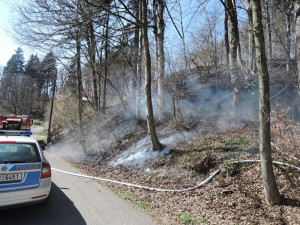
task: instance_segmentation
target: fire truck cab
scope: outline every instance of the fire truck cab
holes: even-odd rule
[[[19,130],[30,131],[31,121],[30,117],[27,115],[4,115],[0,114],[0,130]]]

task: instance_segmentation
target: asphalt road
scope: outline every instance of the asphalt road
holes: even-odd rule
[[[0,211],[0,224],[3,225],[50,225],[110,225],[151,225],[156,223],[152,219],[130,204],[121,198],[100,185],[99,183],[90,179],[76,177],[52,171],[52,186],[50,199],[47,205],[35,205],[12,209]],[[44,152],[52,167],[72,172],[79,173],[75,168],[65,161],[56,157],[48,152]]]
[[[45,138],[45,137],[40,135],[40,134],[45,128],[44,126],[34,125],[35,126],[32,130],[32,134],[33,132],[32,137],[36,139],[37,139],[41,137]]]

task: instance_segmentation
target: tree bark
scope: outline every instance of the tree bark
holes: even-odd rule
[[[272,50],[272,39],[271,26],[271,22],[270,7],[269,7],[272,1],[268,0],[264,0],[265,5],[266,19],[266,26],[268,37],[268,43],[267,47],[268,51],[267,51],[269,55],[268,58],[270,60],[272,60],[273,55]]]
[[[164,16],[165,0],[158,0],[157,25],[158,23],[157,36],[157,52],[158,72],[158,100],[159,114],[159,118],[162,119],[163,115],[163,110],[162,110],[165,104],[164,97],[164,93],[163,82],[165,74],[165,66],[164,45],[164,30],[165,25],[164,20]]]
[[[93,22],[91,17],[88,22],[87,20],[88,27],[87,25],[85,32],[86,32],[86,38],[88,49],[89,63],[92,71],[92,75],[93,95],[93,106],[95,111],[98,111],[99,107],[98,102],[99,104],[98,95],[97,79],[96,66],[96,44],[94,31],[94,27]],[[88,17],[88,15],[84,15],[87,17]],[[90,12],[89,12],[90,14],[92,13]]]
[[[138,51],[137,68],[137,79],[136,84],[137,88],[136,93],[136,121],[138,125],[141,121],[141,114],[140,110],[141,104],[141,95],[142,71],[142,67],[141,65],[142,61],[143,49],[143,45],[142,32],[141,27],[139,27],[138,40]],[[142,5],[138,0],[138,17],[141,22],[142,20]]]
[[[254,39],[253,28],[252,11],[251,0],[246,0],[247,11],[248,17],[248,40],[248,59],[247,72],[252,74],[255,73],[256,68],[255,55],[255,46]]]
[[[53,112],[54,101],[56,88],[57,72],[57,68],[56,70],[56,74],[53,85],[52,92],[53,90],[51,104],[49,119],[48,130],[47,139],[47,143],[50,143],[51,141],[52,136],[51,131],[52,116]]]
[[[108,50],[109,42],[108,38],[109,32],[109,13],[107,13],[106,23],[105,40],[105,60],[104,77],[105,77],[103,85],[103,96],[102,111],[105,115],[106,105],[106,92],[107,86],[108,68]]]
[[[295,116],[296,118],[300,118],[300,0],[296,0],[295,3],[294,8],[295,6],[295,22],[296,38],[295,49],[296,55],[295,53],[297,65],[297,89],[298,99],[296,103],[296,110]]]
[[[133,103],[134,105],[135,103],[134,108],[136,108],[136,104],[137,88],[138,70],[139,46],[139,34],[140,28],[137,23],[135,26],[134,33],[134,45],[135,49],[134,54],[134,66],[133,71],[134,73],[132,83],[132,96],[134,97],[134,101]],[[135,14],[136,18],[139,18],[139,2],[137,1],[135,1]]]
[[[290,54],[291,48],[291,27],[290,18],[292,14],[291,13],[291,9],[287,9],[286,13],[285,11],[286,23],[286,44],[287,42],[286,50],[287,60],[286,67],[286,71],[287,81],[290,82],[291,68],[291,58]]]
[[[82,97],[83,89],[82,80],[81,61],[81,44],[79,31],[77,31],[76,34],[76,55],[77,73],[77,79],[78,97],[78,111],[79,119],[80,137],[80,142],[82,146],[85,155],[87,152],[85,138],[85,136],[82,121]]]
[[[230,64],[229,63],[229,50],[230,52],[229,43],[228,28],[228,13],[225,7],[224,27],[225,32],[224,35],[225,48],[226,56],[226,65]]]
[[[89,31],[90,35],[91,47],[89,51],[90,58],[92,71],[93,92],[94,102],[95,111],[99,111],[99,107],[98,102],[99,104],[98,95],[97,79],[96,66],[96,43],[95,38],[93,20],[89,21]]]
[[[92,106],[96,112],[97,111],[99,110],[98,89],[98,84],[96,64],[96,42],[94,24],[93,19],[94,13],[93,8],[84,2],[83,3],[83,7],[81,11],[83,23],[87,25],[83,28],[85,32],[85,37],[87,44],[88,60],[92,73],[92,91],[93,101]]]
[[[296,49],[297,67],[297,81],[298,93],[300,96],[300,0],[296,0],[295,6],[296,18]]]
[[[232,10],[232,18],[234,21],[236,31],[235,33],[237,40],[237,60],[240,67],[242,67],[244,64],[244,62],[242,58],[241,45],[240,46],[239,30],[237,14],[236,5],[236,0],[231,0],[232,2],[233,7]]]
[[[81,125],[82,119],[82,94],[83,90],[82,81],[81,61],[81,44],[79,39],[80,39],[78,32],[77,31],[76,50],[76,60],[77,68],[76,66],[77,72],[77,79],[78,97],[78,103],[79,121]]]
[[[150,137],[152,146],[153,151],[160,151],[164,148],[163,147],[159,141],[157,135],[155,127],[153,112],[152,98],[151,93],[151,61],[149,48],[148,31],[147,6],[147,2],[146,0],[142,0],[142,14],[143,18],[142,23],[142,33],[144,44],[144,48],[145,70],[145,85],[146,105],[147,121],[148,133]]]
[[[185,69],[187,72],[190,67],[188,62],[187,53],[186,42],[184,29],[183,14],[182,7],[180,1],[178,1],[179,6],[180,20],[181,31],[182,39],[183,49],[183,53],[185,64]]]
[[[229,65],[231,78],[231,82],[233,87],[233,106],[236,110],[241,103],[240,83],[240,80],[238,72],[237,56],[238,38],[238,26],[236,13],[232,0],[227,0],[226,3],[229,25],[229,48],[230,46],[229,53]]]
[[[260,149],[261,169],[263,184],[264,185],[265,199],[266,203],[271,205],[275,204],[279,204],[281,200],[279,192],[277,186],[273,169],[272,164],[271,146],[270,123],[270,98],[269,81],[269,77],[266,60],[265,49],[264,36],[262,23],[261,2],[260,0],[252,0],[253,18],[253,23],[255,35],[256,57],[259,79],[259,129]]]

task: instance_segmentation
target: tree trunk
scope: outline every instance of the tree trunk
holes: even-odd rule
[[[95,67],[96,65],[95,69],[96,67],[96,72],[98,75],[98,94],[99,98],[98,99],[98,105],[100,110],[101,108],[101,92],[102,94],[101,89],[102,91],[101,85],[103,74],[102,76],[103,66],[103,53],[102,49],[103,45],[103,41],[102,40],[101,45],[99,48],[101,49],[99,54],[99,51],[97,51],[98,58],[98,62],[99,62],[98,66],[96,64]],[[99,66],[99,68],[97,67]],[[97,46],[96,47],[97,49]]]
[[[286,16],[286,44],[287,42],[286,51],[287,58],[286,69],[286,73],[287,81],[290,82],[291,80],[290,76],[291,72],[291,58],[290,54],[291,48],[291,27],[290,20],[291,12],[289,9],[286,13],[285,18]]]
[[[225,7],[225,12],[224,25],[224,29],[225,31],[224,36],[225,34],[224,39],[225,44],[226,58],[226,65],[229,65],[229,43],[228,28],[228,13]]]
[[[152,148],[155,152],[156,150],[160,151],[164,148],[163,147],[160,143],[157,136],[154,122],[153,109],[152,103],[151,88],[151,61],[149,48],[148,31],[147,6],[147,2],[146,0],[142,0],[142,14],[143,18],[142,23],[142,33],[144,44],[144,48],[145,70],[145,87],[146,103],[147,121],[148,133],[150,137],[152,145]]]
[[[267,47],[268,51],[267,51],[269,55],[268,58],[270,60],[272,60],[273,55],[272,50],[272,41],[271,24],[270,7],[269,7],[272,1],[268,0],[264,0],[265,5],[266,19],[266,26],[268,37],[268,43]]]
[[[136,93],[136,121],[138,125],[141,121],[141,114],[140,110],[141,104],[141,93],[142,71],[141,62],[142,64],[143,47],[142,32],[140,27],[139,26],[138,43],[138,51],[137,68],[137,79],[136,84],[137,88]],[[139,1],[138,3],[138,17],[141,22],[142,20],[142,5]]]
[[[270,102],[269,77],[266,60],[265,51],[264,36],[262,23],[261,2],[260,0],[252,0],[253,18],[253,23],[255,36],[256,56],[257,65],[259,77],[259,129],[260,149],[261,169],[265,195],[265,201],[271,205],[280,203],[280,195],[277,186],[273,170],[272,163],[271,146],[270,123]]]
[[[96,63],[96,44],[94,30],[93,22],[92,19],[89,23],[89,29],[90,37],[91,47],[89,50],[90,60],[92,71],[93,95],[94,99],[94,103],[95,111],[97,111],[99,110],[98,99],[98,91],[97,82]]]
[[[235,25],[236,33],[235,33],[237,40],[237,60],[240,67],[242,67],[244,64],[244,62],[242,58],[242,54],[239,35],[239,30],[237,14],[236,5],[236,0],[232,0],[232,6],[233,4],[232,13],[233,18],[232,19],[236,22],[233,22],[237,25]]]
[[[300,0],[296,0],[295,8],[296,16],[296,48],[297,66],[297,84],[299,96],[300,94]]]
[[[53,85],[52,92],[53,90],[51,103],[50,114],[49,119],[48,130],[47,139],[47,143],[50,143],[51,141],[52,136],[51,132],[51,128],[52,116],[53,112],[54,100],[56,88],[57,73],[57,69],[56,72],[56,74]]]
[[[106,93],[107,85],[108,67],[108,50],[109,42],[108,38],[109,30],[109,13],[107,13],[106,27],[105,38],[105,60],[104,77],[105,77],[103,85],[103,100],[102,111],[105,115],[106,105]]]
[[[83,149],[85,155],[87,152],[85,138],[85,136],[82,121],[82,94],[83,90],[82,81],[81,60],[81,44],[79,32],[77,30],[76,37],[76,55],[77,73],[77,79],[78,97],[78,109],[79,121],[80,133],[80,137],[79,139]]]
[[[233,106],[236,110],[241,103],[240,83],[240,80],[238,72],[237,57],[238,35],[238,27],[236,13],[232,0],[227,0],[226,3],[229,25],[229,38],[230,36],[229,45],[230,49],[229,50],[229,65],[230,69],[231,81],[233,88]]]
[[[77,71],[77,79],[78,97],[78,105],[79,119],[81,125],[82,119],[82,88],[83,90],[82,81],[81,63],[81,44],[79,38],[80,37],[78,37],[76,41],[76,51],[77,49],[76,55]],[[80,35],[76,35],[78,36]]]
[[[300,0],[296,0],[295,5],[295,21],[296,39],[295,47],[296,55],[295,53],[297,65],[297,86],[298,100],[296,104],[296,108],[295,112],[296,112],[295,118],[300,118]]]
[[[134,55],[134,64],[133,73],[134,71],[132,82],[132,95],[134,99],[133,105],[135,103],[134,108],[136,108],[136,101],[137,89],[138,69],[137,69],[139,53],[139,46],[138,48],[139,42],[139,31],[140,29],[138,25],[135,25],[134,34],[134,44],[135,48]],[[138,19],[139,17],[139,2],[137,1],[135,1],[135,15]]]
[[[96,64],[95,66],[96,58],[96,45],[95,40],[94,27],[92,19],[90,19],[87,23],[88,23],[88,25],[85,30],[86,34],[86,38],[88,49],[89,63],[92,71],[92,75],[93,95],[93,107],[95,111],[98,111],[98,92],[97,81]],[[89,12],[90,14],[92,13],[90,12]],[[88,16],[86,15],[85,15],[86,17]]]
[[[180,1],[178,1],[179,7],[180,19],[181,33],[182,37],[181,35],[182,40],[183,50],[183,55],[185,63],[185,69],[186,71],[190,68],[187,56],[187,50],[185,36],[184,27],[183,16],[184,18],[183,13],[182,7]]]
[[[247,11],[248,17],[248,40],[248,59],[247,72],[252,74],[255,73],[256,68],[255,55],[255,46],[254,39],[253,28],[252,11],[251,0],[246,0]]]
[[[99,87],[99,93],[101,93],[101,80],[102,80],[109,84],[115,92],[116,92],[119,99],[125,112],[127,112],[129,110],[126,106],[124,102],[121,94],[119,89],[112,83],[110,79],[102,75],[101,72],[103,65],[102,67],[103,62],[102,64],[103,59],[102,54],[102,50],[101,53],[99,55],[100,67],[101,67],[99,71],[96,70],[96,72],[98,75],[99,84],[98,89]],[[99,107],[100,105],[100,97],[99,99]],[[96,66],[95,68],[97,68]]]
[[[161,120],[163,116],[163,112],[162,109],[165,105],[164,97],[165,97],[164,93],[163,82],[165,74],[165,66],[164,45],[164,25],[165,27],[164,19],[164,15],[165,1],[163,0],[158,0],[157,25],[158,23],[157,36],[157,52],[158,72],[158,101],[159,113],[159,117]]]

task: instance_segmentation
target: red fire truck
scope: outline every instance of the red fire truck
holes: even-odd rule
[[[27,115],[4,115],[0,114],[0,129],[5,130],[21,130],[30,131],[31,120],[29,116]]]

